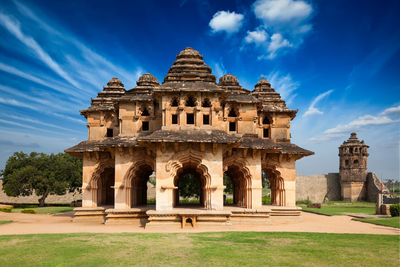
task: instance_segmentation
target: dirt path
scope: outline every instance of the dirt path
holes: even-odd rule
[[[326,216],[303,212],[300,221],[272,222],[272,224],[259,226],[249,225],[236,225],[224,228],[210,228],[202,229],[201,227],[194,229],[187,228],[178,230],[173,230],[165,229],[158,231],[150,231],[138,226],[132,225],[109,225],[90,223],[72,223],[72,216],[73,212],[69,212],[55,215],[33,214],[11,213],[6,213],[0,212],[0,220],[12,220],[12,223],[0,225],[0,235],[17,234],[63,233],[110,233],[133,232],[140,233],[161,232],[165,233],[170,232],[199,232],[222,231],[250,231],[285,232],[311,232],[334,233],[384,234],[393,235],[400,235],[400,229],[370,224],[351,220],[352,218],[348,216]]]

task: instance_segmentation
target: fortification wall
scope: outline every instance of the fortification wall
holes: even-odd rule
[[[296,201],[301,200],[306,200],[308,199],[315,203],[319,203],[325,201],[323,199],[331,201],[341,200],[341,189],[340,178],[339,173],[331,173],[327,174],[320,174],[308,176],[296,174]],[[372,202],[376,202],[377,197],[381,190],[381,186],[382,182],[373,172],[369,172],[367,176],[365,187],[366,191],[364,196],[366,201]],[[383,186],[384,192],[387,187]]]
[[[35,204],[39,202],[38,201],[39,197],[34,194],[30,196],[18,197],[11,197],[7,196],[2,187],[3,182],[0,178],[0,203],[31,203]],[[45,202],[48,204],[53,203],[69,203],[75,200],[80,200],[82,199],[82,195],[78,192],[75,194],[71,193],[67,193],[64,195],[50,195],[47,197]]]
[[[332,201],[341,199],[341,190],[339,173],[331,173],[327,174],[319,174],[307,176],[296,174],[296,201],[301,200],[309,200],[315,203],[320,203],[324,201],[324,199]]]

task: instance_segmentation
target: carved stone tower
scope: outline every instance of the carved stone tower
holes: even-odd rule
[[[347,201],[351,201],[366,200],[366,194],[367,166],[368,149],[369,147],[357,138],[356,133],[351,133],[350,138],[346,141],[339,147],[340,169],[341,195],[342,199]]]

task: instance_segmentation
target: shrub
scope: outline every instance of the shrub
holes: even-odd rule
[[[262,204],[265,205],[271,205],[271,197],[268,195],[266,195],[262,197]]]
[[[36,212],[36,210],[34,209],[23,209],[22,208],[21,213],[26,213],[35,214]]]
[[[320,210],[321,206],[321,203],[310,203],[312,204],[308,204],[307,207],[310,208],[319,208]]]
[[[302,200],[296,201],[296,204],[299,205],[303,204],[306,205],[312,204],[312,201],[308,199],[306,200]]]
[[[0,212],[6,212],[10,213],[12,211],[13,207],[14,206],[7,206],[3,207],[0,207]]]
[[[394,204],[390,206],[390,213],[392,217],[395,217],[400,216],[400,204]]]

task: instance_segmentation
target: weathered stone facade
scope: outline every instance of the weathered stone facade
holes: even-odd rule
[[[156,207],[145,206],[150,222],[155,216],[169,214],[179,206],[179,180],[185,172],[197,176],[201,185],[201,210],[224,211],[223,193],[224,187],[223,181],[224,171],[231,177],[234,189],[234,204],[238,207],[253,210],[262,208],[262,171],[266,172],[271,184],[273,206],[295,207],[295,161],[314,153],[290,143],[290,123],[298,111],[287,109],[285,102],[263,77],[255,86],[254,91],[249,91],[241,87],[236,77],[228,74],[221,77],[218,84],[209,66],[204,63],[203,56],[191,48],[185,48],[178,56],[161,85],[152,74],[145,74],[140,77],[135,88],[125,90],[123,83],[114,77],[92,102],[91,106],[80,113],[87,119],[88,140],[66,150],[66,152],[83,158],[83,207],[76,213],[83,214],[85,209],[97,212],[97,208],[108,207],[112,210],[114,218],[124,210],[130,210],[147,205],[146,184],[151,173],[156,173]]]
[[[332,201],[336,200],[357,201],[361,200],[366,201],[375,202],[383,187],[382,183],[373,172],[368,172],[367,167],[368,147],[363,141],[359,141],[355,133],[351,133],[351,137],[339,147],[339,173],[334,173],[315,175],[310,176],[296,175],[296,200],[310,200],[313,202],[322,202],[327,200]]]

